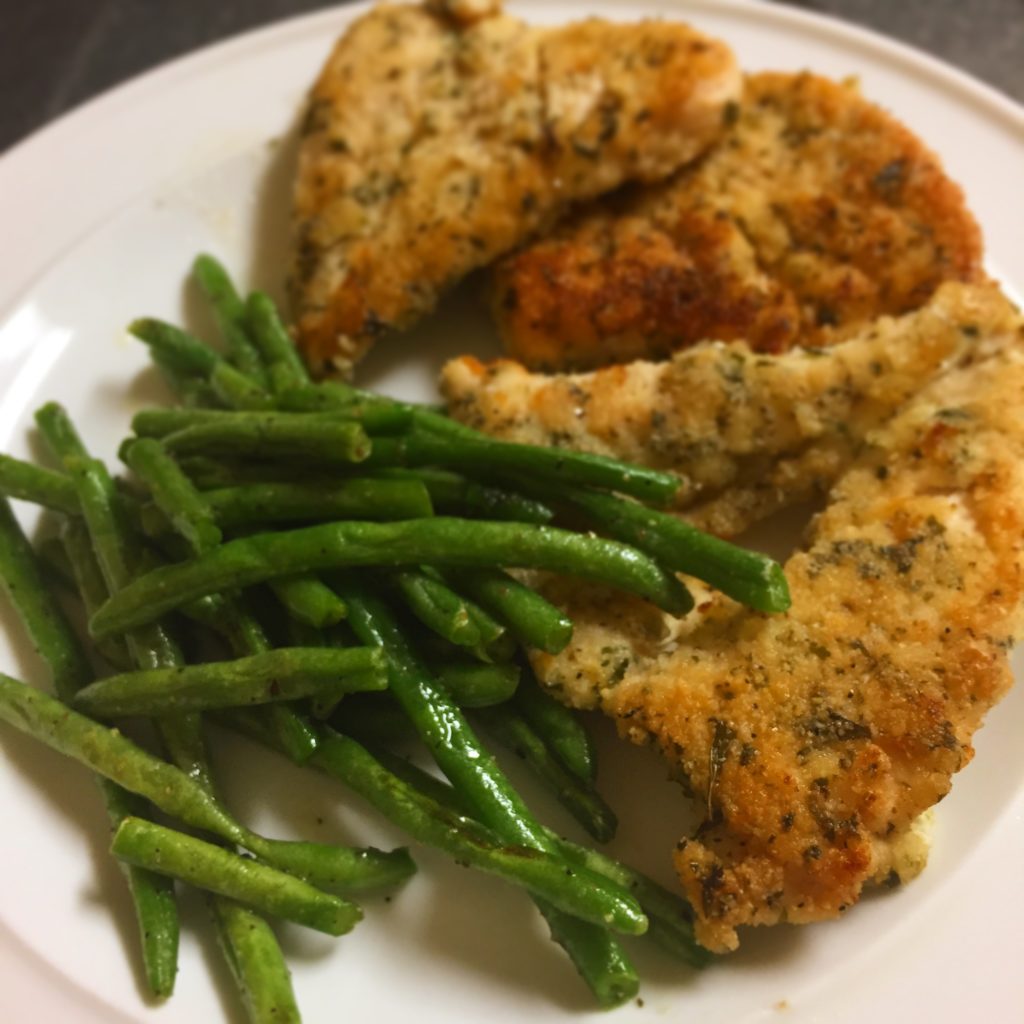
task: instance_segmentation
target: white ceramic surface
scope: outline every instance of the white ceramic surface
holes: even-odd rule
[[[520,893],[419,850],[420,875],[390,902],[370,901],[366,923],[338,942],[286,927],[282,933],[306,1021],[398,1022],[615,1020],[746,1024],[766,1020],[801,1022],[1019,1020],[1024,998],[1020,954],[1024,948],[1024,751],[1024,694],[1016,691],[979,736],[978,755],[939,810],[932,864],[920,880],[899,893],[868,898],[840,923],[748,934],[741,952],[696,978],[638,945],[644,1004],[600,1015]],[[280,24],[168,65],[80,109],[0,158],[0,450],[30,453],[30,411],[49,397],[66,403],[99,453],[111,458],[133,408],[162,396],[139,348],[123,335],[123,325],[140,313],[194,319],[182,282],[192,255],[204,248],[220,254],[242,281],[273,287],[279,283],[290,131],[307,85],[339,30],[362,8],[350,7]],[[146,1006],[137,987],[131,914],[117,869],[105,853],[106,829],[100,802],[86,773],[5,728],[0,736],[0,894],[0,1020],[16,1022],[242,1022],[197,901],[184,900],[186,927],[177,994],[165,1007]],[[731,42],[746,68],[811,69],[838,77],[859,75],[866,94],[890,107],[937,149],[965,189],[986,233],[992,269],[1014,290],[1024,283],[1024,111],[991,90],[920,54],[834,22],[740,0],[646,0],[642,3],[556,0],[513,4],[510,9],[536,21],[556,22],[591,13],[626,19],[645,12],[685,18]],[[240,740],[217,736],[217,760],[231,804],[253,825],[271,833],[391,845],[403,840],[335,788],[264,757]],[[668,851],[687,823],[687,810],[655,757],[617,743],[601,723],[603,786],[623,821],[615,851],[669,882]],[[471,296],[462,295],[421,331],[420,357],[402,365],[378,353],[363,368],[364,382],[407,397],[431,397],[433,372],[447,353],[494,350],[492,334]],[[4,609],[0,668],[40,679],[40,666]],[[555,809],[549,820],[571,832]]]

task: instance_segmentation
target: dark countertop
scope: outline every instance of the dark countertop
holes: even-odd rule
[[[0,153],[43,124],[94,95],[158,63],[235,33],[296,14],[331,5],[318,0],[37,0],[33,3],[0,0],[3,7],[0,41]],[[1024,0],[833,0],[795,0],[794,6],[837,16],[901,39],[961,67],[1019,100],[1024,102]]]

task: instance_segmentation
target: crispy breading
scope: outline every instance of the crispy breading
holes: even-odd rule
[[[594,19],[556,28],[533,27],[469,0],[437,0],[440,10],[418,5],[379,5],[353,23],[337,44],[312,91],[301,147],[294,197],[295,248],[290,285],[300,345],[314,370],[349,368],[385,330],[406,328],[434,307],[441,293],[475,268],[483,266],[554,222],[571,202],[596,196],[630,180],[657,181],[703,151],[722,131],[724,109],[738,96],[742,82],[733,56],[725,45],[676,22],[613,24]]]
[[[471,356],[453,360],[442,370],[441,385],[451,416],[502,439],[527,443],[564,446],[676,472],[681,478],[676,507],[686,509],[696,501],[709,501],[726,488],[735,487],[713,511],[694,510],[718,521],[707,524],[725,534],[750,524],[759,515],[805,498],[809,484],[826,490],[846,465],[867,432],[885,419],[966,343],[980,323],[991,330],[1004,329],[1014,313],[994,285],[945,284],[922,309],[899,318],[883,318],[841,343],[824,350],[797,349],[781,355],[757,354],[741,342],[704,344],[679,352],[666,362],[637,362],[579,374],[549,375],[529,372],[519,364],[504,359],[485,366]],[[802,455],[813,444],[816,453]]]
[[[976,343],[878,430],[832,491],[825,509],[811,524],[804,548],[785,564],[794,602],[786,615],[765,616],[745,609],[721,595],[712,595],[681,625],[641,602],[565,580],[549,580],[544,591],[573,617],[576,631],[568,649],[556,656],[533,653],[534,669],[552,692],[576,706],[599,707],[618,721],[621,733],[640,743],[653,738],[706,810],[706,822],[674,852],[677,871],[696,914],[698,939],[713,950],[734,949],[739,925],[814,921],[838,916],[856,902],[865,883],[891,880],[906,862],[907,832],[915,818],[949,792],[951,776],[970,760],[972,735],[1012,681],[1007,654],[1024,623],[1024,321],[978,323]]]
[[[959,188],[945,176],[937,157],[895,119],[860,95],[857,87],[809,74],[762,73],[747,78],[743,103],[731,129],[704,158],[660,186],[634,189],[584,207],[547,237],[502,261],[495,270],[494,309],[508,354],[536,370],[583,369],[641,358],[659,358],[701,340],[746,340],[755,350],[780,351],[792,345],[830,345],[881,314],[901,314],[921,306],[944,280],[975,281],[981,279],[981,235]]]

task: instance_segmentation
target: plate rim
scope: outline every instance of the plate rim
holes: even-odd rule
[[[0,154],[0,214],[31,200],[16,188],[3,187],[5,178],[46,157],[48,147],[60,148],[64,141],[150,101],[152,95],[173,88],[175,82],[204,76],[218,67],[253,58],[261,51],[287,45],[290,39],[318,32],[332,23],[347,24],[373,5],[363,1],[287,17],[208,44],[165,61],[99,93],[27,135]],[[985,115],[997,117],[1011,131],[1024,136],[1024,104],[962,70],[913,46],[832,16],[756,0],[656,0],[660,6],[676,8],[681,14],[748,14],[760,21],[810,31],[842,46],[852,45],[904,70],[925,75],[937,87],[968,97]],[[39,995],[39,983],[61,981],[50,993],[62,1002],[74,992],[74,1020],[79,1022],[140,1020],[133,1012],[131,1019],[38,954],[0,920],[0,945],[19,962],[19,982],[14,991]],[[147,193],[156,191],[175,177],[173,170],[158,180],[151,180],[113,202],[105,202],[88,214],[84,224],[66,234],[59,243],[44,245],[49,254],[41,255],[19,283],[9,288],[0,283],[0,322],[63,254]],[[507,6],[516,14],[545,6],[542,0],[520,0]],[[602,6],[601,0],[561,0],[564,4],[584,9]],[[1009,803],[1001,818],[1020,817],[1021,799]],[[0,1008],[23,1006],[2,997]],[[138,1012],[151,1013],[152,1007],[142,1003]]]

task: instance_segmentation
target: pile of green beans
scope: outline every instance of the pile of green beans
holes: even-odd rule
[[[290,976],[269,919],[289,920],[336,936],[350,931],[363,916],[351,894],[399,885],[415,870],[409,853],[266,838],[239,822],[218,793],[207,754],[208,720],[242,733],[295,763],[334,777],[413,838],[528,892],[602,1008],[634,997],[640,981],[618,938],[648,934],[678,961],[697,968],[710,959],[695,941],[683,900],[607,855],[557,837],[517,793],[474,727],[512,751],[597,842],[613,837],[617,818],[596,790],[597,763],[584,720],[549,697],[528,671],[530,652],[559,653],[572,638],[572,621],[514,571],[566,574],[643,598],[672,615],[687,614],[694,604],[680,573],[691,574],[764,614],[788,607],[786,581],[776,563],[697,532],[654,506],[670,501],[678,482],[669,474],[588,455],[494,441],[428,408],[392,400],[339,382],[312,382],[273,302],[261,292],[242,297],[217,259],[202,254],[193,265],[193,283],[208,303],[220,339],[213,345],[159,319],[139,319],[128,328],[148,349],[181,405],[137,412],[119,454],[128,473],[119,479],[90,454],[66,411],[52,402],[37,412],[36,425],[53,458],[47,468],[0,455],[0,583],[49,670],[55,697],[0,673],[0,720],[85,765],[99,777],[114,829],[111,851],[124,867],[138,915],[143,976],[155,998],[171,995],[177,968],[178,930],[175,884],[203,889],[242,1005],[253,1024],[300,1021]],[[33,549],[6,499],[34,502],[48,511],[57,528]],[[49,586],[55,580],[80,601],[90,636],[84,645]],[[159,748],[132,743],[117,727],[122,716],[151,719]],[[430,756],[447,781],[413,766],[404,755],[411,743]]]

